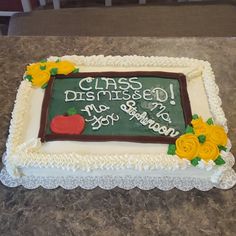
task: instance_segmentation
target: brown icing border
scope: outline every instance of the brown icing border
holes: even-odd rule
[[[57,140],[80,141],[127,141],[131,142],[152,143],[174,143],[178,137],[172,138],[173,137],[160,136],[156,137],[154,136],[148,137],[150,136],[106,136],[98,135],[100,136],[92,135],[80,135],[52,134],[46,135],[46,126],[48,113],[48,109],[52,91],[54,82],[55,79],[68,78],[73,78],[96,77],[122,77],[145,76],[155,76],[163,78],[177,79],[179,83],[180,87],[180,96],[183,113],[186,127],[191,121],[192,117],[191,107],[187,90],[187,86],[186,79],[185,75],[181,73],[177,73],[156,71],[133,71],[131,72],[89,72],[73,73],[66,75],[61,75],[51,76],[47,88],[46,87],[42,105],[40,125],[38,136],[42,142],[49,141]]]

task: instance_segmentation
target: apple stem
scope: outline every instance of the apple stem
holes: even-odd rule
[[[75,108],[73,107],[69,108],[67,111],[67,113],[70,117],[70,115],[74,115],[78,113],[77,112]]]

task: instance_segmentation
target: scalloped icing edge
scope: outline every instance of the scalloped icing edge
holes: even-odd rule
[[[3,184],[9,187],[16,187],[21,185],[28,189],[35,189],[39,187],[42,187],[46,189],[55,189],[61,187],[68,190],[73,189],[80,187],[84,189],[93,189],[99,187],[103,189],[108,190],[118,187],[124,189],[129,190],[137,187],[143,190],[148,190],[152,189],[157,188],[161,190],[166,191],[176,188],[183,191],[189,191],[194,188],[203,191],[208,191],[214,187],[222,189],[228,189],[232,188],[235,184],[236,180],[236,174],[233,169],[229,169],[223,173],[221,177],[224,180],[217,183],[214,183],[208,180],[203,180],[198,178],[180,177],[171,177],[165,176],[161,177],[143,176],[113,176],[111,175],[83,177],[43,177],[25,176],[16,179],[11,177],[5,167],[0,173],[0,179]]]
[[[30,82],[26,81],[22,81],[18,91],[9,131],[9,135],[7,143],[7,154],[6,167],[11,176],[18,177],[22,175],[17,168],[19,164],[25,167],[35,167],[46,168],[52,166],[74,171],[79,170],[85,170],[89,171],[95,169],[115,169],[124,168],[124,164],[127,157],[131,157],[126,164],[137,170],[154,169],[165,169],[169,170],[184,169],[190,166],[190,162],[184,159],[181,159],[176,156],[171,156],[163,153],[155,155],[136,155],[128,154],[116,156],[119,160],[114,165],[114,159],[110,160],[109,156],[99,155],[90,155],[85,157],[76,153],[65,153],[54,155],[53,161],[49,163],[43,158],[46,162],[42,163],[42,156],[46,156],[40,150],[41,142],[35,138],[27,143],[21,144],[20,139],[25,126],[24,121],[25,114],[29,105],[27,101],[30,97],[32,90],[32,86]],[[227,122],[221,104],[221,100],[219,96],[219,89],[215,82],[215,77],[209,62],[201,60],[185,58],[159,57],[129,56],[102,56],[104,55],[86,57],[73,55],[75,56],[62,56],[60,59],[74,62],[78,66],[84,65],[89,66],[119,66],[123,67],[138,66],[186,67],[194,66],[203,68],[202,75],[210,109],[215,123],[222,125],[227,132]],[[229,153],[230,147],[230,142],[229,140],[228,150],[223,156],[226,163],[222,169],[222,174],[227,169],[231,168],[234,162],[226,157],[233,154]],[[75,161],[68,164],[68,155],[77,159]],[[56,61],[59,57],[49,57],[48,61]],[[203,163],[203,168],[209,169],[208,163]],[[62,164],[58,165],[58,157]],[[200,73],[198,71],[189,73]],[[160,158],[158,163],[155,161]],[[51,156],[54,154],[46,154]],[[96,160],[94,164],[92,160]],[[19,126],[20,123],[24,125]]]

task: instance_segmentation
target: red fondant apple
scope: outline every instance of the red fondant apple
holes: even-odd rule
[[[50,124],[51,131],[54,133],[59,134],[66,134],[77,135],[81,134],[84,129],[85,125],[85,119],[79,114],[74,114],[70,115],[58,115],[53,118]]]

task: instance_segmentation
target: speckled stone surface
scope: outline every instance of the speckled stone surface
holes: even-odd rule
[[[236,235],[236,188],[225,191],[217,189],[213,189],[207,192],[202,192],[195,190],[184,192],[175,189],[165,192],[155,189],[147,191],[143,191],[136,188],[128,191],[117,188],[109,191],[98,188],[91,190],[86,190],[79,188],[68,191],[60,188],[53,190],[47,190],[40,188],[33,190],[29,190],[19,187],[11,189],[0,184],[0,236],[22,235],[26,236],[39,235],[99,235],[103,236],[110,235],[141,235],[212,235],[216,236],[227,235]],[[130,37],[124,38],[96,37],[92,38],[80,37],[0,37],[0,99],[1,103],[0,116],[0,156],[4,152],[11,114],[17,89],[21,80],[25,65],[30,62],[34,62],[52,55],[62,56],[67,54],[88,55],[100,54],[109,55],[131,55],[189,57],[206,60],[210,62],[214,70],[219,87],[225,113],[228,120],[229,135],[233,145],[232,152],[236,154],[236,63],[236,38],[140,38]]]

